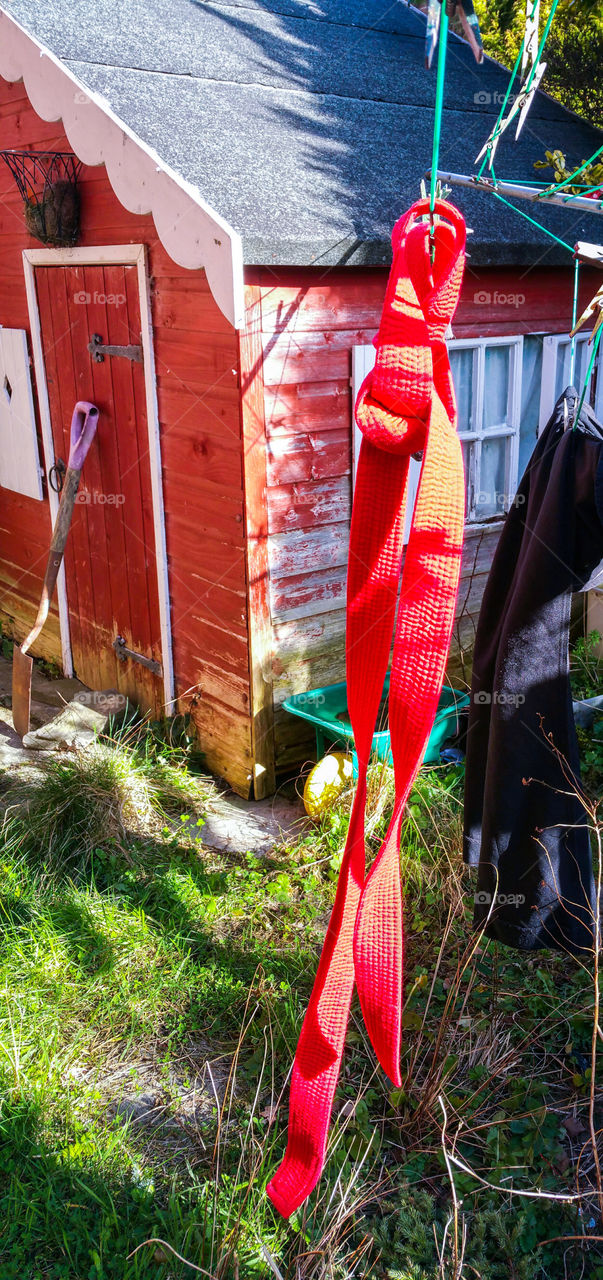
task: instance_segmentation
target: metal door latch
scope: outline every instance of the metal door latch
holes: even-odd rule
[[[132,650],[126,646],[125,640],[122,636],[118,635],[113,642],[113,647],[120,661],[125,662],[130,659],[147,668],[155,674],[162,675],[162,669],[161,664],[157,661],[144,655]]]
[[[50,487],[55,493],[60,494],[63,487],[64,478],[66,471],[66,465],[63,459],[59,457],[50,469],[48,473],[48,482]]]
[[[96,363],[104,362],[105,356],[109,356],[122,357],[138,363],[143,363],[142,345],[111,345],[103,344],[101,335],[97,334],[93,334],[87,348]]]

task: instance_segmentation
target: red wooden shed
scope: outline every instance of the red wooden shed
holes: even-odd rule
[[[382,16],[378,4],[265,0],[249,6],[152,0],[141,13],[137,1],[42,5],[16,0],[0,14],[0,148],[48,163],[59,153],[79,166],[80,231],[73,247],[40,242],[8,164],[0,166],[0,611],[2,629],[21,640],[35,615],[57,499],[55,482],[75,399],[92,399],[102,412],[99,431],[86,465],[57,599],[34,652],[95,688],[118,687],[153,714],[190,709],[207,765],[243,795],[270,795],[277,775],[310,755],[311,740],[281,706],[286,695],[344,679],[344,596],[354,453],[353,388],[369,366],[387,276],[390,226],[415,197],[430,155],[434,79],[423,66],[424,17],[401,3]],[[482,193],[458,192],[471,231],[471,254],[451,345],[467,474],[468,520],[456,639],[456,660],[469,646],[500,519],[539,430],[567,379],[572,280],[571,254]],[[508,74],[490,59],[478,69],[463,42],[455,38],[441,157],[448,168],[466,173],[492,125]],[[507,162],[509,174],[531,177],[533,161],[554,144],[578,161],[595,149],[599,134],[539,92],[521,141]],[[560,238],[594,240],[597,219],[547,209],[541,216]],[[597,276],[584,270],[580,302],[592,296]],[[116,638],[146,662],[118,660]],[[603,389],[594,376],[588,395],[600,411]]]

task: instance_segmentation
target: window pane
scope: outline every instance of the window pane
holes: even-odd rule
[[[474,356],[475,352],[473,348],[463,348],[450,350],[450,364],[457,402],[458,416],[458,432],[469,432],[475,430],[474,398]]]
[[[555,388],[555,403],[561,394],[571,383],[570,374],[571,344],[570,339],[558,343]],[[576,342],[575,368],[573,381],[573,385],[581,392],[584,382],[592,349],[583,337]],[[592,377],[591,384],[585,397],[586,401],[592,404]]]
[[[482,444],[481,453],[480,479],[475,503],[476,509],[475,514],[478,519],[503,514],[509,502],[506,480],[507,476],[507,462],[509,439],[503,438],[484,440]]]
[[[542,368],[543,340],[541,336],[525,336],[523,346],[521,404],[518,472],[521,479],[535,446],[538,432],[539,422]]]
[[[509,384],[511,364],[511,350],[509,346],[498,346],[486,347],[485,356],[484,430],[488,430],[508,424],[510,393]]]

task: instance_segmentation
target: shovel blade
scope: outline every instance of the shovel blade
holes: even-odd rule
[[[20,648],[15,647],[13,651],[12,694],[12,710],[14,729],[22,739],[29,731],[30,717],[31,690],[33,659],[28,654],[24,654]]]

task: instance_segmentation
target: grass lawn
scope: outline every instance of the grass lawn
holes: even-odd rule
[[[0,1280],[179,1280],[201,1274],[225,1280],[275,1276],[287,1280],[414,1280],[603,1278],[603,1234],[590,1129],[603,1126],[600,1067],[591,1085],[594,998],[593,967],[554,953],[522,955],[472,935],[472,876],[460,862],[462,770],[423,770],[413,793],[402,843],[406,936],[403,1087],[394,1091],[374,1062],[356,1006],[348,1038],[326,1171],[310,1202],[286,1225],[272,1210],[263,1189],[285,1146],[287,1077],[333,897],[350,802],[345,795],[296,847],[276,849],[272,858],[216,853],[203,845],[203,815],[213,785],[189,767],[186,752],[166,748],[157,735],[128,733],[80,755],[51,759],[41,775],[5,792],[0,855]],[[372,776],[370,843],[375,849],[385,828],[392,787],[389,771],[377,767]],[[589,787],[601,790],[603,751],[598,726],[582,743]],[[552,1238],[593,1236],[587,1243]]]

